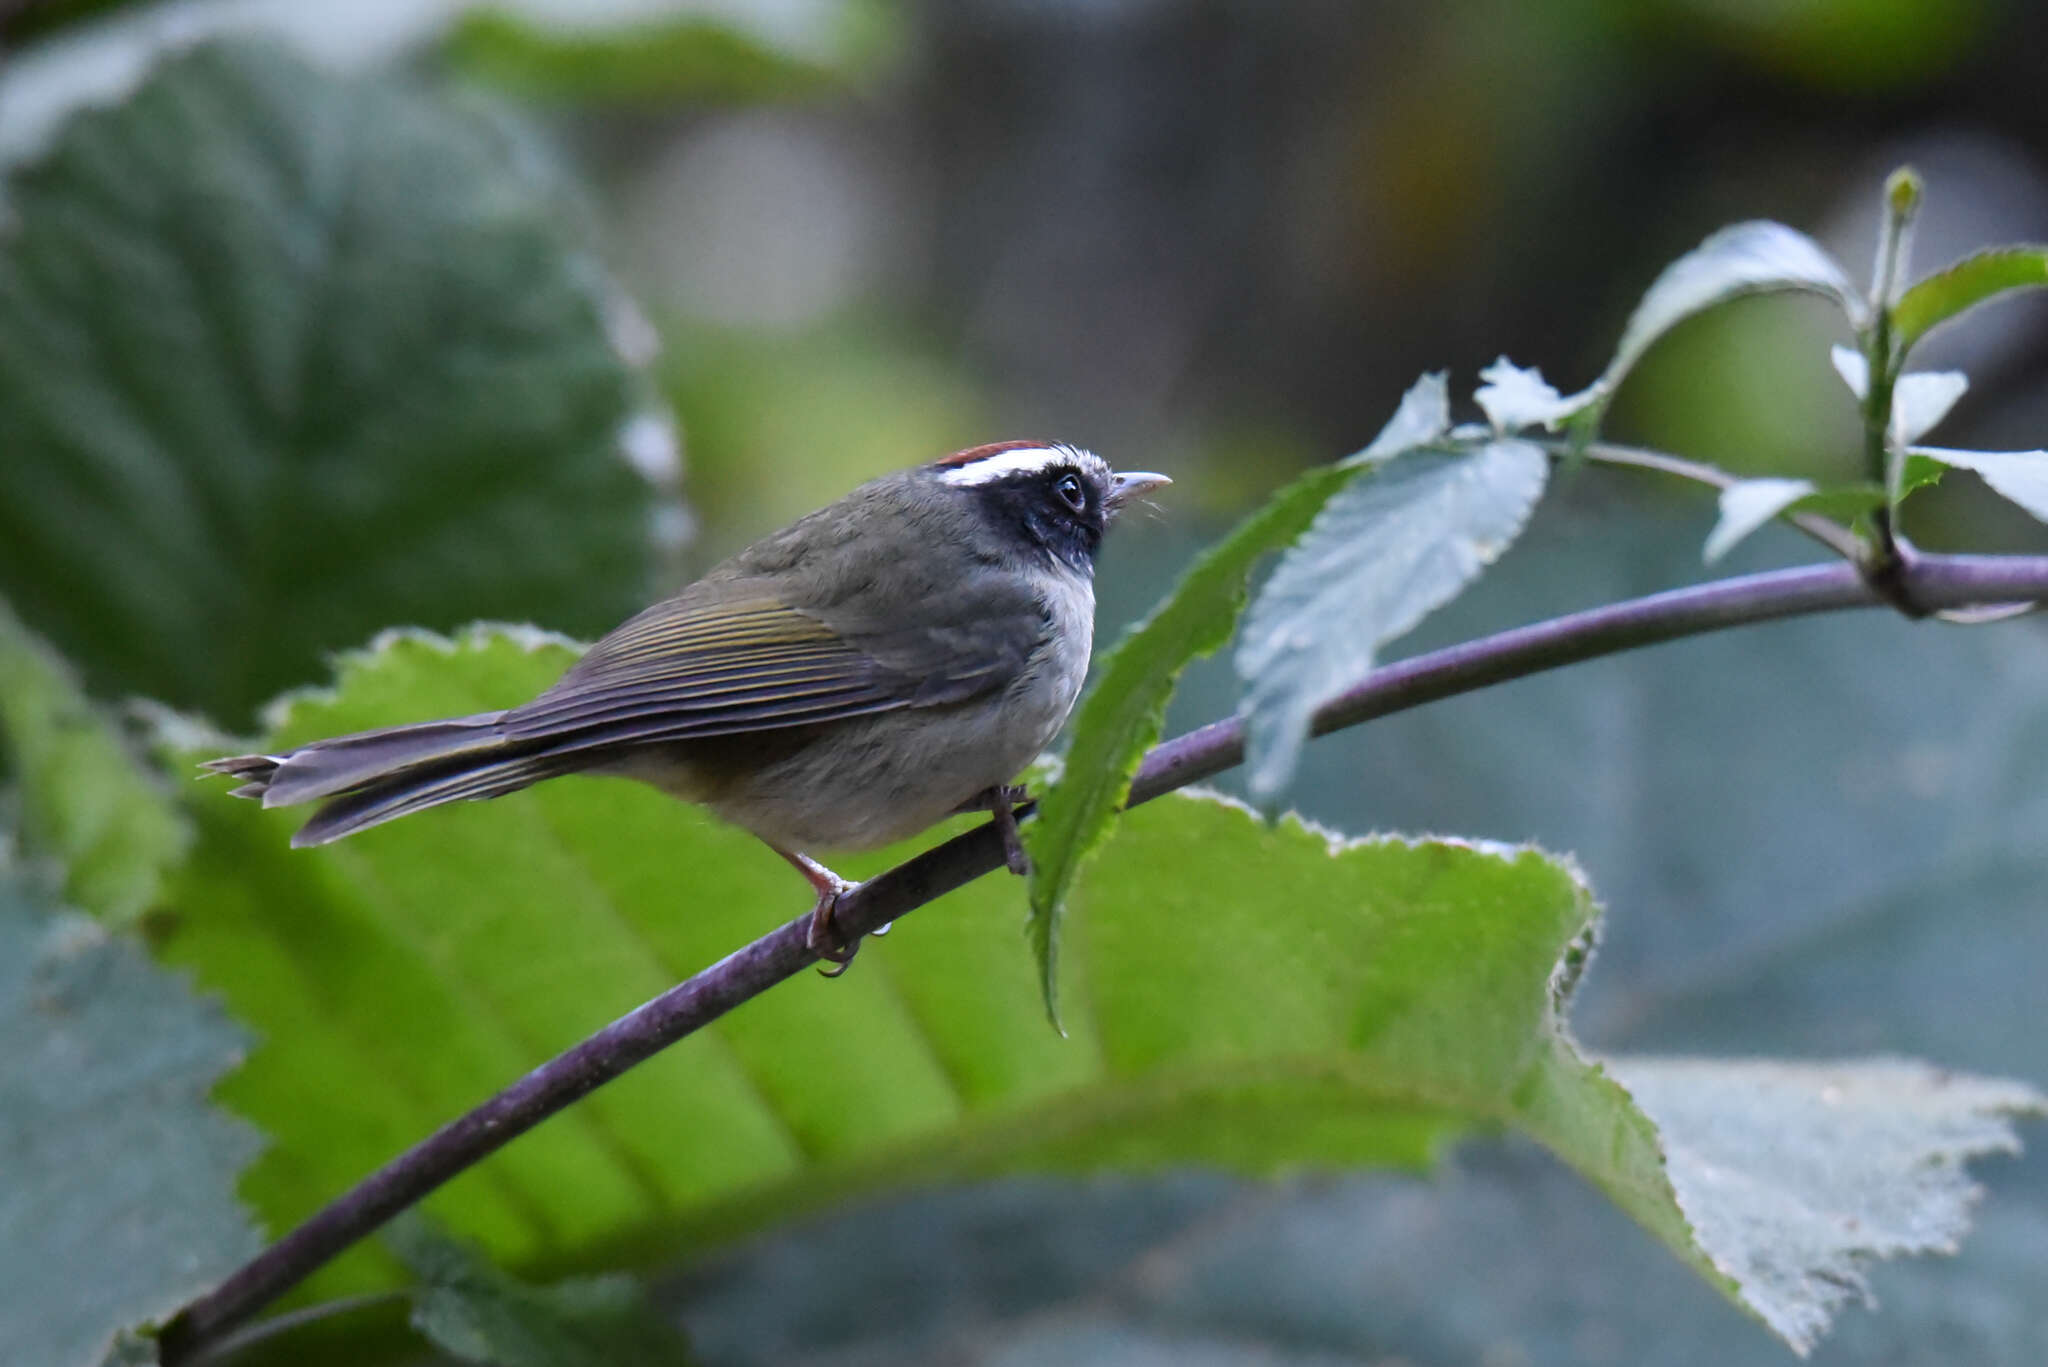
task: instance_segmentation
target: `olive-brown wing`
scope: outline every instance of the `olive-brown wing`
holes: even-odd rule
[[[1025,666],[1042,619],[1030,604],[975,601],[959,594],[944,602],[910,605],[909,627],[847,622],[844,630],[737,584],[722,592],[690,594],[653,606],[600,641],[553,688],[503,717],[499,732],[507,741],[546,740],[551,752],[622,744],[662,742],[817,724],[889,710],[961,703],[1003,687]]]

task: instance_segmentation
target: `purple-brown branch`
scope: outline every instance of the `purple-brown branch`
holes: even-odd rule
[[[162,1361],[185,1361],[350,1246],[514,1138],[630,1068],[819,960],[807,944],[808,912],[628,1013],[390,1161],[182,1310],[161,1334]],[[1439,699],[1591,658],[1727,627],[1885,602],[1849,564],[1830,564],[1738,577],[1621,602],[1519,628],[1384,666],[1318,710],[1312,730],[1320,735]],[[992,823],[962,834],[862,884],[840,902],[834,917],[849,934],[870,933],[1005,863],[1002,843]],[[2048,557],[1914,556],[1900,566],[1900,586],[1920,613],[1983,603],[2048,600]],[[1136,805],[1239,764],[1244,754],[1243,726],[1232,717],[1167,741],[1148,753],[1132,785],[1128,805]]]

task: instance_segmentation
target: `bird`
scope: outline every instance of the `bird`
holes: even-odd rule
[[[802,874],[816,895],[807,930],[810,950],[842,971],[858,947],[832,920],[838,900],[854,888],[810,851],[864,851],[907,838],[960,811],[990,811],[1013,873],[1028,872],[1014,811],[1027,795],[1011,782],[1057,735],[1080,693],[1092,653],[1095,562],[1105,531],[1134,498],[1172,482],[1160,473],[1115,471],[1100,457],[1075,445],[1017,439],[981,445],[883,476],[748,546],[600,639],[553,685],[519,707],[341,735],[278,753],[218,757],[201,768],[242,781],[232,794],[273,807],[320,802],[290,843],[318,846],[447,802],[495,798],[568,773],[611,775],[643,781],[750,832]]]

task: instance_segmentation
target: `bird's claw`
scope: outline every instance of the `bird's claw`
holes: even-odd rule
[[[1027,790],[1021,785],[1000,785],[989,790],[987,806],[993,816],[993,822],[1002,841],[1006,867],[1016,876],[1029,876],[1031,864],[1022,842],[1013,808],[1027,800]]]
[[[774,851],[804,875],[818,896],[811,913],[807,934],[807,947],[835,967],[821,970],[827,977],[836,977],[843,973],[858,952],[860,937],[847,938],[835,920],[835,913],[841,898],[861,885],[844,879],[809,856],[770,845]]]

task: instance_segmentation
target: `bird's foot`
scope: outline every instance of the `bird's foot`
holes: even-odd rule
[[[818,895],[812,911],[807,936],[808,947],[821,958],[830,962],[834,967],[820,969],[825,977],[841,976],[857,954],[859,947],[859,936],[848,939],[837,923],[834,914],[841,897],[857,888],[860,884],[846,880],[806,855],[777,848],[776,852],[801,872]]]
[[[1031,863],[1022,843],[1013,807],[1026,801],[1029,794],[1023,785],[998,785],[986,791],[977,801],[991,812],[994,824],[1003,843],[1006,867],[1016,876],[1027,876],[1031,870]]]

